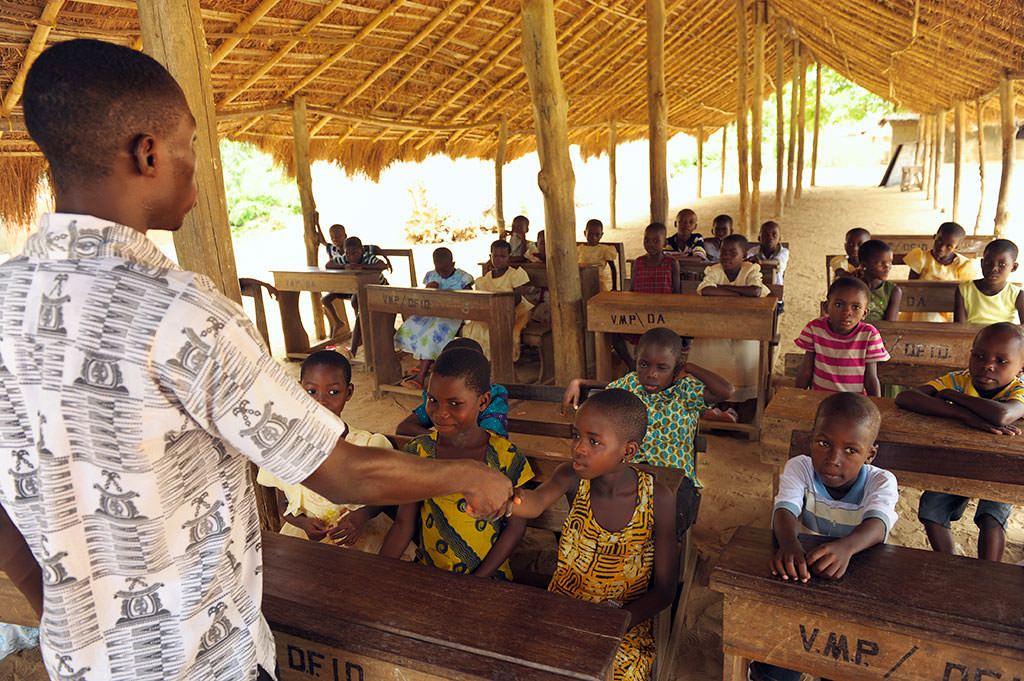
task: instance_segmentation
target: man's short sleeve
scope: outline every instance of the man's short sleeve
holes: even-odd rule
[[[895,509],[899,498],[897,479],[891,472],[871,465],[868,471],[868,478],[866,482],[862,507],[864,520],[872,517],[879,518],[885,525],[885,534],[887,538],[898,517]]]
[[[790,459],[786,464],[780,477],[779,490],[773,505],[773,515],[775,510],[782,508],[790,512],[799,520],[803,510],[805,494],[813,478],[810,457],[802,455]]]
[[[162,385],[174,395],[191,418],[209,434],[222,440],[271,474],[288,484],[299,483],[313,472],[331,452],[344,431],[344,423],[306,394],[300,387],[265,350],[261,339],[249,320],[240,314],[222,314],[227,306],[217,301],[205,309],[200,301],[184,302],[177,314],[171,314],[155,339],[153,363]]]

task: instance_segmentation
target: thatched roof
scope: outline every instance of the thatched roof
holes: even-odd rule
[[[373,177],[394,160],[419,160],[432,153],[494,158],[499,120],[504,116],[510,133],[507,158],[511,159],[535,149],[529,89],[520,56],[520,3],[514,0],[201,0],[221,134],[268,149],[286,168],[292,164],[290,99],[297,93],[308,96],[313,158],[333,160],[349,171],[363,171]],[[788,81],[794,36],[816,56],[850,80],[911,111],[929,113],[993,93],[1002,70],[1024,71],[1024,7],[1019,0],[771,0],[766,38],[766,76],[774,80],[776,19],[784,19],[786,77]],[[609,119],[616,116],[620,141],[647,136],[645,0],[554,0],[561,69],[569,102],[570,141],[580,145],[585,155],[603,152],[607,144]],[[0,115],[0,173],[6,190],[0,196],[0,218],[16,219],[31,209],[24,199],[7,193],[13,175],[38,174],[39,154],[25,134],[16,95],[34,34],[37,46],[75,37],[91,37],[142,47],[134,0],[0,0]],[[705,128],[705,134],[736,119],[736,0],[667,0],[666,71],[669,133]],[[748,0],[748,29],[752,39],[754,0]]]

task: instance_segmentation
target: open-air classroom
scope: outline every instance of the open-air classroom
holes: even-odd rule
[[[1024,242],[1015,160],[1023,153],[1024,12],[1018,3],[846,0],[809,6],[795,0],[498,0],[485,2],[301,0],[8,0],[0,3],[0,205],[9,256],[0,277],[0,679],[417,679],[797,680],[801,673],[834,680],[989,681],[1024,677],[1024,466],[1024,305],[1016,246]],[[311,168],[319,160],[376,179],[391,165],[442,155],[494,162],[490,231],[469,249],[452,242],[416,246],[380,225],[352,223]],[[302,238],[250,261],[243,236],[231,235],[220,139],[267,151],[297,185]],[[818,180],[835,170],[818,163],[832,96],[822,108],[822,67],[892,103],[891,146],[872,187]],[[636,139],[647,146],[649,213],[637,220],[622,211],[633,170],[615,159]],[[512,217],[510,164],[535,152],[543,209]],[[582,201],[577,153],[609,163],[601,204]],[[676,135],[695,139],[696,161],[681,184],[667,149]]]

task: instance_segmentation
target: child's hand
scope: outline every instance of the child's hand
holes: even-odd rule
[[[290,523],[297,526],[305,532],[310,540],[315,541],[319,541],[325,537],[330,529],[327,524],[319,519],[307,516],[296,516],[289,520]]]
[[[816,575],[832,579],[839,579],[844,575],[853,552],[843,541],[837,540],[823,544],[808,552],[806,556],[806,561]]]
[[[563,396],[562,404],[560,414],[565,417],[569,412],[570,406],[575,412],[579,407],[580,391],[580,383],[578,379],[573,379],[567,387]]]
[[[773,575],[787,581],[792,580],[805,583],[809,580],[810,576],[802,547],[797,544],[794,548],[780,548],[770,561],[770,570]]]
[[[340,519],[333,529],[330,530],[330,538],[335,542],[341,545],[348,546],[355,544],[359,539],[365,522],[361,522],[359,517],[353,517],[357,514],[352,513],[348,513]]]
[[[971,427],[991,433],[995,434],[1015,436],[1020,434],[1020,429],[1016,426],[1009,424],[1004,426],[993,424],[969,411],[965,410],[965,413],[961,417],[962,422]]]

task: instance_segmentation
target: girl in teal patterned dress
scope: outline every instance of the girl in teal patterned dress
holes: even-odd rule
[[[457,333],[464,320],[421,316],[407,317],[395,335],[395,348],[411,353],[420,363],[410,371],[412,375],[405,381],[422,390],[426,383],[426,377],[432,363]],[[451,251],[447,248],[441,247],[433,252],[434,270],[427,273],[423,282],[426,288],[435,288],[453,290],[471,289],[474,281],[473,276],[460,269],[456,269]]]

